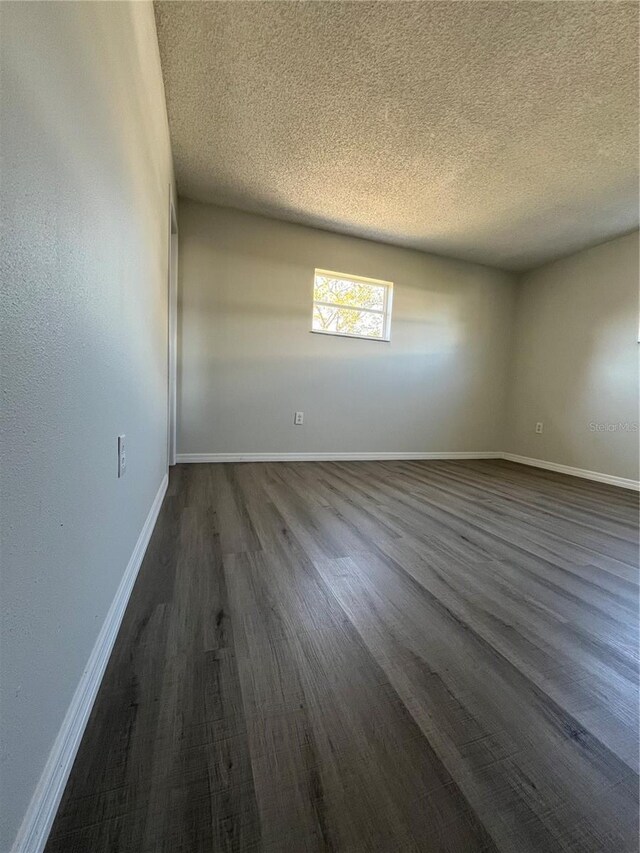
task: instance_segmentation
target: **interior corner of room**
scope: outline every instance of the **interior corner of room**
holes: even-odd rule
[[[141,853],[154,850],[475,850],[631,852],[637,842],[637,576],[639,459],[638,6],[627,3],[351,3],[145,2],[0,4],[0,191],[2,338],[0,852],[5,853]]]

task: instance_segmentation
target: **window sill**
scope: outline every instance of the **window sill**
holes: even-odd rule
[[[377,337],[345,333],[316,330],[312,329],[310,333],[319,335],[362,340],[377,342],[390,343],[390,337]]]

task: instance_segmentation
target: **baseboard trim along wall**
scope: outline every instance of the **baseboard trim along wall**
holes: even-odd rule
[[[12,853],[40,853],[44,848],[101,682],[168,486],[168,473],[162,481],[142,529],[122,579],[52,749],[12,849]],[[341,453],[329,452],[307,453],[189,453],[177,455],[177,463],[282,462],[313,461],[349,461],[502,459],[633,490],[640,490],[640,482],[630,479],[504,452],[482,451],[470,452],[365,452]]]
[[[558,463],[518,455],[510,453],[503,453],[501,458],[518,463],[549,470],[573,476],[596,481],[632,490],[640,491],[640,481],[635,480],[565,465]]]
[[[165,474],[139,536],[123,576],[49,756],[12,849],[12,853],[40,853],[44,848],[63,793],[108,662],[135,582],[154,528],[168,485],[168,474]]]
[[[335,452],[283,453],[183,453],[177,455],[177,463],[214,463],[269,462],[328,461],[436,460],[491,459],[503,459],[552,471],[634,490],[640,490],[640,482],[634,480],[564,465],[505,452],[491,451],[475,451],[444,452],[351,452],[339,453]]]
[[[395,460],[493,459],[502,457],[501,452],[486,451],[472,452],[392,452],[347,452],[271,453],[195,453],[177,454],[177,463],[218,463],[241,462],[285,462],[308,461],[372,461]]]

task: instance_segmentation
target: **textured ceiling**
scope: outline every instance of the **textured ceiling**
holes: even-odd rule
[[[624,2],[458,2],[157,2],[155,6],[178,187],[182,196],[515,270],[529,268],[638,226],[638,5]]]

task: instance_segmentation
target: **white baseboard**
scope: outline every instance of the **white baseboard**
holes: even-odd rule
[[[44,848],[111,653],[136,579],[155,525],[168,484],[168,474],[165,474],[146,519],[122,579],[58,734],[13,846],[12,853],[40,853]],[[178,454],[177,463],[204,463],[253,462],[413,460],[502,459],[634,490],[640,490],[639,481],[505,452],[472,451],[468,452],[406,452],[232,453],[196,453]]]
[[[176,463],[228,463],[251,462],[298,462],[327,461],[373,461],[396,460],[449,460],[480,459],[504,459],[519,463],[634,490],[640,490],[640,483],[634,480],[509,453],[496,451],[458,451],[426,452],[383,451],[379,452],[339,452],[275,453],[187,453],[177,454]]]
[[[505,452],[501,456],[507,460],[531,466],[545,469],[573,476],[605,483],[623,488],[640,491],[640,482],[635,480],[606,474],[547,461]]]
[[[269,453],[185,453],[177,455],[177,463],[282,462],[313,461],[361,461],[406,460],[491,459],[502,458],[502,453],[490,451],[430,452],[417,452],[392,451],[388,452],[328,452],[286,453],[281,452]]]
[[[12,853],[40,853],[44,848],[89,717],[140,567],[153,531],[168,484],[168,474],[165,475],[154,500],[121,581],[50,753],[48,759],[13,846]]]

